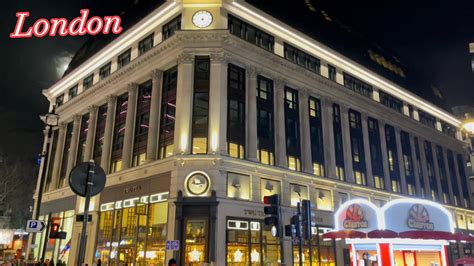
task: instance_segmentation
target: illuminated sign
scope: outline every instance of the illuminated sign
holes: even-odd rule
[[[434,224],[430,222],[430,218],[429,214],[427,210],[423,205],[419,204],[413,204],[409,211],[409,217],[407,221],[407,224],[409,228],[417,229],[422,230],[434,230]]]
[[[31,27],[23,31],[23,27],[25,23],[26,18],[30,16],[30,12],[17,12],[16,15],[17,19],[16,24],[12,33],[10,33],[10,38],[30,38],[33,36],[40,38],[48,35],[52,37],[58,35],[63,37],[68,35],[73,36],[82,36],[87,34],[92,35],[96,35],[100,33],[105,34],[113,33],[114,34],[120,34],[123,29],[120,25],[122,19],[118,16],[106,16],[102,18],[97,16],[95,16],[88,18],[90,10],[86,9],[82,9],[80,12],[80,17],[73,18],[70,22],[65,18],[52,18],[49,20],[42,18],[35,21]]]
[[[363,210],[359,204],[355,203],[349,206],[346,211],[346,218],[343,223],[343,227],[347,229],[351,229],[368,228],[368,223],[365,219]]]

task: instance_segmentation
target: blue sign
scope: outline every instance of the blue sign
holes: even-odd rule
[[[28,232],[42,232],[45,227],[45,223],[43,221],[35,220],[28,220],[26,230]]]
[[[181,248],[179,248],[180,244],[179,240],[167,240],[165,246],[166,246],[166,250],[170,250],[177,251]]]

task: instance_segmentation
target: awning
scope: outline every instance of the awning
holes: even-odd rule
[[[391,230],[374,230],[372,231],[371,231],[367,234],[368,238],[394,238],[398,237],[398,233],[395,232]]]
[[[400,238],[421,239],[445,240],[452,241],[457,241],[456,236],[456,234],[453,234],[449,232],[441,231],[403,231],[405,232],[401,232],[398,234]]]

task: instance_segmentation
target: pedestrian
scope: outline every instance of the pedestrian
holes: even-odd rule
[[[47,265],[50,266],[55,266],[53,258],[52,258]]]
[[[177,263],[175,259],[173,258],[171,258],[168,263],[168,266],[177,266]]]
[[[97,266],[101,266],[102,264],[101,259],[98,259],[97,264]]]

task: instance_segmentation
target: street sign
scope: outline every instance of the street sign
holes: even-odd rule
[[[170,250],[177,251],[179,250],[180,243],[179,245],[179,240],[166,240],[166,250]]]
[[[44,222],[39,220],[28,220],[27,223],[26,231],[29,232],[36,232],[34,233],[42,232],[45,228],[46,226]]]

